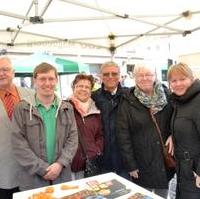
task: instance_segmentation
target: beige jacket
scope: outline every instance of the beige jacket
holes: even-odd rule
[[[6,110],[3,103],[0,98],[0,188],[3,189],[10,189],[18,186],[18,181],[16,175],[17,177],[19,167],[15,159],[12,151],[11,138],[13,127],[12,123],[8,117]],[[19,87],[17,87],[17,90],[21,99],[27,98],[31,99],[34,95],[34,91],[30,89]]]

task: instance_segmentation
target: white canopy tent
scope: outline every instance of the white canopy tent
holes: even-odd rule
[[[149,0],[95,0],[40,0],[0,0],[1,4],[0,13],[0,45],[13,48],[30,45],[41,45],[47,43],[52,45],[62,43],[63,46],[69,44],[79,44],[82,46],[89,46],[95,49],[103,49],[109,52],[113,53],[128,46],[135,46],[149,38],[188,38],[194,35],[199,39],[200,31],[200,1],[196,0]]]

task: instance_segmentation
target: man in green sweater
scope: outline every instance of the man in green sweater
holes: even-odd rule
[[[13,151],[16,158],[21,167],[19,180],[20,184],[20,190],[24,190],[60,183],[71,180],[71,175],[70,164],[77,149],[78,139],[77,129],[72,106],[67,102],[62,101],[56,96],[54,92],[58,79],[58,75],[56,69],[51,64],[43,63],[36,67],[33,74],[33,78],[36,94],[33,101],[21,101],[16,108],[14,114],[14,120],[16,127],[13,133],[12,141],[13,143]]]

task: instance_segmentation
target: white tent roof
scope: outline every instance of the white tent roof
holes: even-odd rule
[[[93,45],[100,48],[111,49],[117,49],[131,43],[132,44],[141,38],[145,37],[166,37],[173,36],[186,37],[195,34],[199,35],[200,31],[200,0],[110,0],[35,0],[1,0],[0,17],[0,44],[10,46],[22,46],[25,44],[35,44],[45,42],[73,42],[88,45]]]

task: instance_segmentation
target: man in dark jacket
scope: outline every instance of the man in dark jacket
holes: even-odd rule
[[[116,142],[116,118],[118,106],[120,100],[123,93],[129,90],[125,88],[122,88],[119,81],[120,77],[120,71],[119,67],[116,63],[112,62],[105,62],[101,67],[101,71],[102,87],[93,93],[92,97],[96,103],[97,107],[101,110],[102,118],[103,129],[105,142],[104,155],[103,168],[103,172],[115,172],[120,175],[128,179],[129,177],[128,172],[124,168],[118,146]]]

